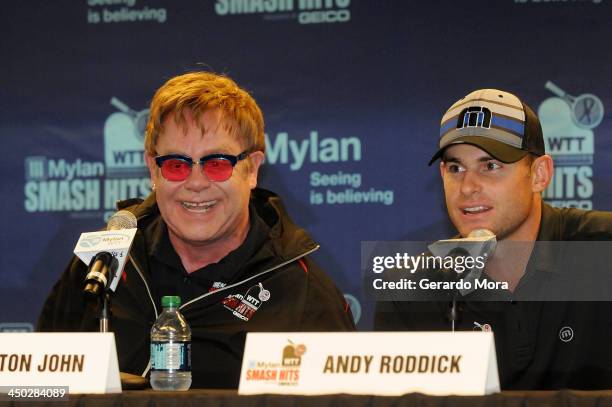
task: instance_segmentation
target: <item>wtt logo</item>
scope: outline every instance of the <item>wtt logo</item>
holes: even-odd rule
[[[600,99],[595,95],[587,93],[576,96],[570,95],[552,82],[548,81],[544,87],[556,95],[545,100],[538,109],[538,113],[542,126],[547,153],[553,157],[555,164],[555,173],[552,181],[543,197],[554,206],[575,207],[586,209],[592,209],[593,184],[592,180],[593,176],[594,136],[593,130],[600,124],[604,116],[604,108]]]
[[[140,111],[135,111],[127,106],[117,98],[113,97],[110,103],[120,111],[113,113],[106,120],[104,128],[105,160],[107,177],[112,178],[127,178],[143,176],[147,175],[144,159],[144,134],[149,114],[149,109],[145,109]]]

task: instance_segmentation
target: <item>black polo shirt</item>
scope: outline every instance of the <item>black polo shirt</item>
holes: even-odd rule
[[[487,323],[494,333],[501,387],[506,390],[537,390],[571,388],[580,389],[612,389],[612,302],[599,301],[517,301],[516,297],[523,291],[532,289],[554,272],[555,258],[527,265],[527,271],[519,283],[514,293],[506,292],[504,301],[459,301],[457,330],[478,330]],[[597,241],[612,240],[612,213],[591,211],[587,212],[574,209],[557,209],[544,204],[542,220],[538,236],[538,241]],[[449,302],[419,302],[396,301],[377,303],[375,317],[375,330],[440,331],[450,331]],[[581,273],[581,269],[574,269],[574,273]]]
[[[251,207],[249,213],[249,230],[243,244],[216,263],[208,265],[191,273],[187,273],[169,238],[168,229],[161,216],[145,229],[144,233],[150,261],[152,293],[157,305],[161,304],[161,297],[168,295],[180,296],[183,304],[205,293],[222,287],[235,281],[243,272],[244,267],[248,260],[252,258],[268,238],[270,229]]]

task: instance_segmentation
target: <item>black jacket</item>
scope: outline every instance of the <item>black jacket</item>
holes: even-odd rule
[[[240,273],[226,286],[213,292],[203,292],[201,296],[183,304],[180,309],[192,329],[192,388],[235,388],[238,384],[246,331],[349,331],[355,329],[351,314],[343,297],[328,276],[307,257],[319,247],[305,232],[290,221],[278,197],[272,193],[261,189],[252,192],[251,205],[269,227],[269,234],[265,242],[245,264]],[[150,271],[150,258],[142,231],[160,215],[152,194],[143,202],[128,207],[138,218],[138,228],[123,275],[111,303],[111,329],[115,333],[120,371],[146,376],[149,369],[149,353],[150,329],[161,309],[151,291]],[[86,301],[81,293],[87,266],[75,257],[54,287],[44,306],[38,321],[38,331],[98,331],[96,306]],[[240,301],[249,292],[255,299],[262,287],[270,292],[270,298],[257,304]]]
[[[578,389],[612,389],[612,302],[532,302],[506,301],[502,302],[465,302],[460,304],[459,320],[456,330],[477,330],[476,323],[491,326],[495,339],[501,386],[503,390],[537,390],[571,388]],[[612,213],[571,209],[559,209],[543,204],[543,214],[537,241],[612,241]],[[450,330],[449,302],[379,302],[375,308],[375,330],[428,330],[432,331]],[[573,269],[577,274],[585,270]]]

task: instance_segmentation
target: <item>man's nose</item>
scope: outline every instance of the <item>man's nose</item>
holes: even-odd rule
[[[467,170],[462,178],[461,185],[460,190],[461,188],[461,193],[465,196],[470,196],[481,191],[482,187],[481,180],[479,174],[475,171]]]
[[[207,176],[203,170],[203,166],[198,163],[194,163],[192,167],[191,172],[187,178],[185,184],[185,188],[196,192],[206,188],[210,187],[211,183]]]

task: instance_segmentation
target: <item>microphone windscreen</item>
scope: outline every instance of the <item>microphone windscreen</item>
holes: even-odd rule
[[[137,227],[137,220],[135,216],[132,212],[125,210],[120,210],[111,216],[107,224],[107,230],[111,230],[130,229]]]
[[[489,230],[485,229],[477,229],[473,230],[469,233],[468,237],[474,238],[489,237],[495,237],[495,234]]]

